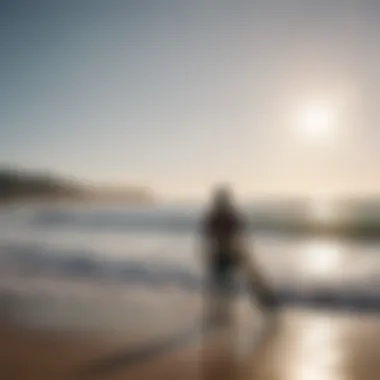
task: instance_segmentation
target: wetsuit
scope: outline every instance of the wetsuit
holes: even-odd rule
[[[204,222],[204,230],[205,238],[208,243],[208,268],[211,291],[220,295],[225,295],[229,294],[233,286],[232,281],[232,276],[239,263],[238,261],[237,243],[242,230],[242,222],[233,210],[217,210],[211,212],[206,218]]]
[[[208,285],[210,294],[226,300],[234,291],[233,274],[238,267],[244,266],[247,271],[249,264],[243,260],[244,255],[241,251],[241,237],[244,227],[243,221],[233,209],[217,210],[211,212],[206,218],[204,222],[204,237],[207,242],[207,250],[208,260],[207,264],[209,285]],[[249,290],[262,307],[272,309],[277,307],[277,301],[273,293],[255,263],[251,258],[249,281]]]

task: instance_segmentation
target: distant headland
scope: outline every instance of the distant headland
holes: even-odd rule
[[[47,173],[29,170],[0,167],[0,202],[3,203],[19,201],[55,201],[60,200],[64,201],[103,202],[120,202],[142,204],[156,202],[156,197],[150,189],[137,186],[110,186],[87,184],[78,180],[64,178],[64,177]]]

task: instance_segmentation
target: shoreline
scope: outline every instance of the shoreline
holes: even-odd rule
[[[244,313],[244,318],[233,323],[239,323],[246,338],[243,348],[237,337],[236,325],[225,325],[196,339],[186,340],[184,335],[173,334],[174,340],[169,341],[161,340],[162,349],[149,346],[131,344],[129,335],[119,336],[119,340],[112,340],[104,333],[61,330],[28,329],[0,317],[0,378],[16,380],[33,379],[43,380],[58,379],[141,379],[162,378],[168,380],[183,378],[194,380],[205,377],[209,380],[230,379],[241,379],[240,375],[249,376],[258,380],[269,379],[283,380],[294,377],[302,370],[307,379],[307,373],[312,374],[322,379],[331,377],[335,372],[339,379],[361,379],[376,380],[380,369],[380,362],[376,360],[380,347],[380,315],[355,317],[349,314],[338,315],[327,312],[291,311],[284,310],[276,319],[275,324],[265,333],[258,324],[259,317],[251,313]]]

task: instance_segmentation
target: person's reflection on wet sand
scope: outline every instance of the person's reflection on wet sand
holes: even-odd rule
[[[263,328],[254,331],[248,332],[248,343],[245,347],[241,347],[242,343],[238,338],[238,331],[236,323],[232,320],[227,321],[222,325],[212,334],[208,334],[203,337],[200,354],[200,367],[199,378],[203,380],[224,380],[253,379],[257,374],[261,378],[262,372],[264,368],[262,361],[266,361],[271,358],[271,354],[278,343],[280,334],[279,323],[278,319],[274,317],[271,322],[264,324]]]
[[[241,365],[237,345],[237,336],[236,325],[231,321],[227,321],[224,326],[217,329],[215,333],[208,336],[204,341],[201,349],[200,358],[200,378],[203,380],[208,380],[219,379],[217,380],[238,379],[241,377]]]

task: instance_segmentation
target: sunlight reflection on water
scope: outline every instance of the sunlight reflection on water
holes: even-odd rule
[[[311,276],[318,280],[325,280],[336,276],[343,264],[344,254],[342,246],[339,245],[339,242],[332,242],[320,240],[310,241],[303,249],[303,262],[301,265],[302,270],[304,271],[306,276]]]
[[[310,203],[309,210],[310,217],[315,220],[319,222],[325,222],[323,223],[331,222],[338,218],[338,213],[332,201],[325,200],[323,201],[315,201]]]

